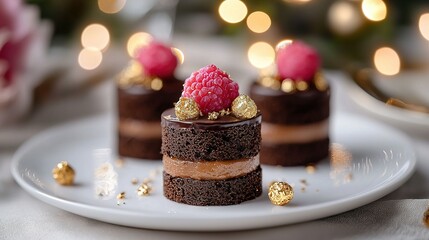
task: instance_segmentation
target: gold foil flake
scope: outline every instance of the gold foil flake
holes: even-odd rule
[[[215,120],[219,117],[220,113],[218,112],[210,112],[208,115],[208,120]]]
[[[224,116],[232,114],[230,113],[232,112],[228,109],[222,109],[220,112],[219,110],[220,116]]]
[[[232,113],[238,118],[245,119],[249,119],[255,117],[257,113],[257,107],[255,103],[249,96],[245,95],[241,95],[236,98],[235,98],[231,105]]]
[[[163,84],[162,80],[158,78],[154,78],[151,82],[151,89],[157,91],[161,90],[163,86]]]
[[[132,184],[134,185],[138,184],[138,179],[136,178],[132,178],[131,181]]]
[[[316,170],[316,167],[314,165],[310,164],[309,166],[308,164],[305,168],[306,172],[309,174],[314,174]]]
[[[275,205],[277,205],[282,206],[287,204],[293,199],[294,193],[293,189],[288,183],[284,182],[275,182],[270,185],[269,189],[268,196],[271,202]]]
[[[281,84],[281,90],[284,92],[289,93],[295,91],[295,84],[293,80],[289,79],[284,79]]]
[[[62,185],[72,185],[74,182],[75,173],[74,169],[65,161],[59,162],[56,166],[52,171],[53,177],[56,181],[58,183]]]
[[[152,189],[149,184],[142,183],[138,188],[137,190],[137,194],[140,196],[149,196],[152,190]]]
[[[115,197],[119,200],[122,200],[126,198],[126,193],[124,192],[122,192],[120,193]]]
[[[194,119],[198,118],[200,115],[200,111],[197,104],[193,99],[184,97],[181,97],[177,103],[175,105],[175,113],[179,120],[183,120]]]
[[[304,91],[308,89],[308,83],[302,80],[298,80],[296,83],[296,86],[297,90],[302,91]]]
[[[262,77],[259,81],[262,86],[270,88],[277,90],[279,90],[281,86],[281,82],[276,79],[272,77]]]
[[[323,75],[319,71],[315,76],[314,81],[316,88],[320,91],[324,91],[328,88],[328,84],[325,79]]]
[[[423,222],[425,225],[425,226],[429,228],[429,208],[427,208],[423,215]]]

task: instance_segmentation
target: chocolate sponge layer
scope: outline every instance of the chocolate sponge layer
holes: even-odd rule
[[[118,137],[118,153],[120,156],[144,159],[159,160],[163,158],[160,152],[161,146],[161,138],[157,138],[145,139],[130,137],[119,134]]]
[[[279,124],[294,125],[306,124],[310,123],[319,122],[328,118],[330,113],[330,87],[324,91],[317,90],[314,85],[309,85],[308,90],[289,93],[284,92],[280,90],[276,90],[262,86],[255,82],[251,86],[249,95],[255,102],[262,113],[264,122]]]
[[[253,199],[261,195],[262,191],[262,171],[259,166],[257,169],[243,176],[224,180],[199,180],[187,178],[174,177],[165,172],[163,174],[164,196],[169,199],[176,202],[183,203],[191,205],[206,206],[229,205],[238,204],[245,201]]]
[[[315,163],[329,156],[329,138],[325,138],[325,139],[314,141],[307,143],[299,143],[290,144],[292,143],[278,144],[269,144],[262,142],[260,157],[261,164],[274,165],[289,166],[306,165],[311,163]]]
[[[176,158],[187,161],[198,161],[202,160],[206,161],[229,160],[248,158],[255,156],[259,153],[261,138],[261,118],[260,113],[256,118],[239,121],[235,120],[230,122],[215,121],[211,121],[212,124],[202,123],[197,120],[188,123],[181,121],[175,121],[165,117],[174,112],[168,111],[163,113],[162,124],[162,153],[170,157]]]

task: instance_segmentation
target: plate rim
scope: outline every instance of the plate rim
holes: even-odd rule
[[[249,215],[229,216],[225,218],[217,217],[197,217],[192,220],[201,220],[215,222],[221,220],[232,220],[241,219],[244,217],[256,217],[262,219],[266,219],[275,218],[275,222],[265,221],[267,222],[244,226],[228,226],[220,227],[214,226],[181,228],[173,227],[161,227],[151,224],[143,226],[141,224],[131,225],[113,221],[108,221],[91,216],[79,213],[83,210],[91,209],[93,211],[119,215],[124,215],[136,217],[146,217],[157,218],[160,220],[165,219],[165,214],[160,215],[154,212],[140,212],[124,209],[107,208],[100,206],[96,206],[57,197],[32,186],[22,177],[19,171],[19,164],[22,160],[22,156],[29,148],[31,149],[34,142],[41,138],[48,136],[58,129],[70,128],[74,126],[102,120],[107,117],[107,121],[111,121],[111,116],[106,114],[99,115],[77,120],[71,121],[51,127],[35,135],[23,143],[13,155],[10,168],[13,177],[18,184],[29,194],[39,200],[60,209],[82,216],[105,222],[126,226],[142,228],[165,230],[188,231],[224,231],[254,229],[278,226],[294,223],[298,223],[327,217],[342,213],[346,211],[355,209],[377,200],[395,190],[407,181],[414,173],[416,166],[416,154],[414,149],[408,136],[398,129],[383,124],[376,120],[354,114],[346,113],[334,113],[331,120],[346,116],[363,120],[369,121],[373,124],[381,126],[393,133],[399,135],[402,143],[409,153],[409,157],[407,160],[408,166],[401,175],[403,177],[397,177],[384,185],[376,186],[370,191],[358,194],[351,195],[343,198],[311,205],[299,210],[292,211],[290,214],[298,214],[295,212],[310,212],[316,209],[320,210],[327,206],[334,204],[338,205],[335,211],[330,210],[328,215],[325,211],[320,211],[312,217],[302,217],[297,221],[286,221],[281,217],[286,214],[282,212],[273,213],[268,216],[263,213],[254,213]],[[189,221],[189,217],[174,215],[168,215],[169,220],[180,221]],[[79,208],[75,211],[73,207]],[[355,203],[360,201],[360,205]]]

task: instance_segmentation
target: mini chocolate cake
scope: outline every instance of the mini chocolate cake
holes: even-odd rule
[[[238,96],[238,85],[233,85],[236,90],[232,90],[233,94],[227,93],[232,85],[229,76],[214,66],[210,65],[194,73],[185,81],[184,92],[176,105],[175,109],[166,110],[162,115],[161,121],[162,131],[163,174],[164,194],[166,198],[180,203],[203,206],[214,205],[230,205],[253,199],[261,195],[262,191],[262,173],[259,161],[259,153],[261,137],[261,116],[254,103],[249,97],[242,95]],[[211,94],[215,92],[221,93],[208,102],[203,102],[193,93],[200,92]],[[223,79],[223,84],[211,86],[210,82],[214,82],[218,79]],[[230,98],[222,103],[221,98]],[[190,87],[199,85],[201,89]],[[215,91],[218,86],[223,91]],[[199,74],[204,77],[195,77]]]
[[[118,153],[120,156],[144,159],[161,159],[161,134],[160,117],[163,111],[169,108],[173,107],[173,103],[179,98],[183,87],[183,82],[174,77],[173,72],[177,64],[177,60],[169,48],[164,46],[159,43],[153,42],[141,51],[137,58],[138,61],[132,61],[129,67],[124,70],[121,74],[117,86],[118,126]],[[170,63],[159,62],[156,58],[157,54],[168,54]],[[162,68],[153,70],[156,66],[161,67],[167,65]]]
[[[300,42],[295,42],[278,51],[284,51],[282,55],[278,53],[277,63],[279,74],[275,76],[266,76],[262,77],[252,84],[250,90],[250,96],[263,114],[261,155],[261,163],[271,165],[294,166],[315,163],[327,157],[329,153],[329,126],[330,104],[330,88],[320,73],[316,73],[319,65],[317,52]],[[290,68],[287,73],[282,72],[285,68]],[[279,59],[279,55],[284,57]]]

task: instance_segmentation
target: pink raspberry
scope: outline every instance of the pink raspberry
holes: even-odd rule
[[[239,88],[238,84],[231,80],[228,74],[218,68],[214,65],[208,65],[195,72],[193,72],[189,78],[185,80],[184,87],[182,94],[182,97],[192,98],[198,104],[200,111],[204,114],[225,109],[230,107],[232,102],[239,94],[238,90]]]
[[[136,56],[137,59],[141,64],[146,74],[150,76],[154,76],[163,78],[172,76],[178,63],[177,57],[173,53],[170,48],[166,46],[159,42],[153,41],[147,45],[139,49],[138,50]]]
[[[294,41],[294,42],[280,49],[277,53],[277,67],[279,75],[282,79],[289,78],[293,80],[302,79],[300,80],[310,81],[314,76],[316,72],[319,68],[321,60],[316,50],[302,42],[298,41]]]

